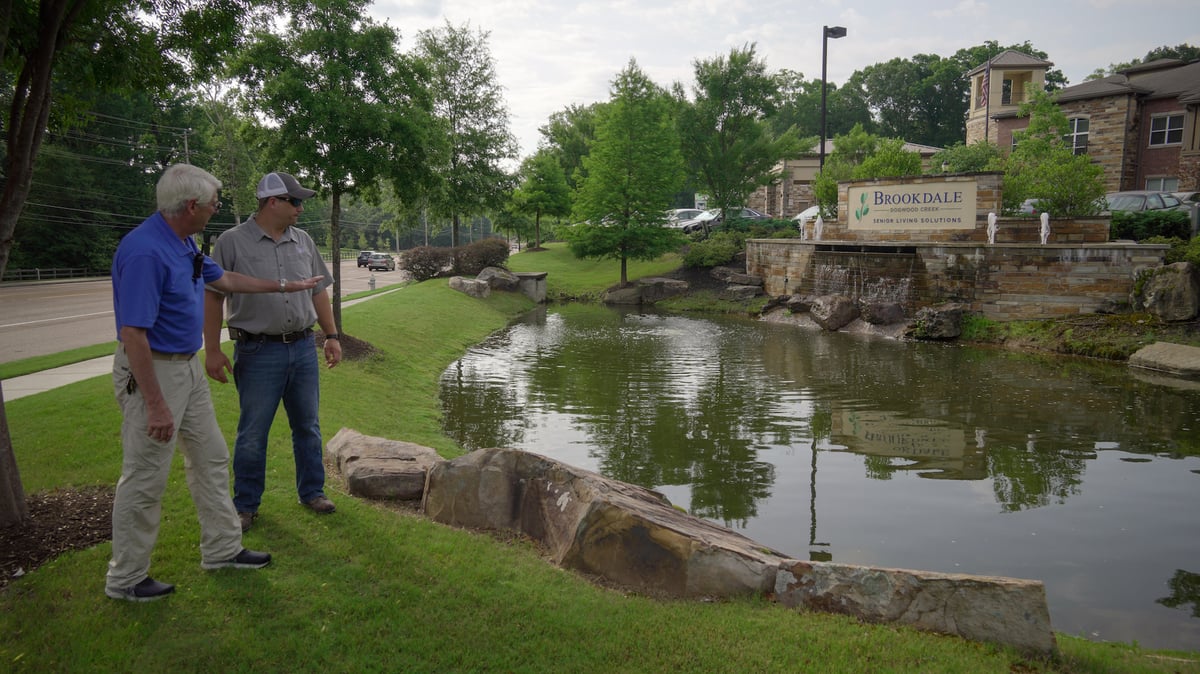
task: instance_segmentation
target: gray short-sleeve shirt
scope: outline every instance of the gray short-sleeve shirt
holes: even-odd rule
[[[300,280],[319,275],[325,278],[311,291],[284,293],[229,293],[226,297],[228,326],[256,334],[278,334],[303,330],[316,324],[317,316],[311,297],[333,283],[329,271],[310,235],[297,227],[288,227],[277,242],[251,217],[243,223],[221,234],[213,247],[212,258],[225,270],[265,279]],[[210,287],[209,292],[222,293]]]

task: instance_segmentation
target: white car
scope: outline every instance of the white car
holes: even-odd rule
[[[684,221],[694,219],[704,212],[704,209],[686,208],[680,209],[673,209],[666,211],[666,226],[672,228],[681,228]]]

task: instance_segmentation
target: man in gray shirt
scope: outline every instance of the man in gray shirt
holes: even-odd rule
[[[257,186],[258,210],[249,219],[219,236],[211,257],[225,269],[258,277],[279,279],[281,292],[270,294],[223,293],[210,286],[205,298],[204,334],[207,376],[227,384],[226,372],[232,371],[239,396],[240,413],[234,451],[234,501],[243,531],[249,530],[257,515],[265,486],[267,443],[271,426],[281,401],[289,419],[296,471],[296,487],[300,503],[317,513],[332,513],[336,508],[324,493],[323,442],[319,424],[319,366],[312,327],[317,322],[325,335],[324,356],[327,367],[337,366],[342,355],[328,290],[331,276],[310,235],[295,226],[305,200],[315,194],[286,173],[276,172],[265,175]],[[220,333],[226,304],[229,310],[227,323],[235,344],[233,366],[220,348]],[[321,275],[326,279],[310,291],[289,293],[283,291],[285,281]]]

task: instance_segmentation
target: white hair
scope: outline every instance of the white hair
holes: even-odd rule
[[[210,203],[215,200],[222,185],[221,181],[207,171],[189,164],[174,164],[167,168],[157,183],[156,192],[158,210],[167,215],[179,214],[185,210],[189,201],[194,200],[200,203]]]

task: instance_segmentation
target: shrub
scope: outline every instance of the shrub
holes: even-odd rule
[[[1165,263],[1170,264],[1183,261],[1192,263],[1193,265],[1200,266],[1200,236],[1194,238],[1189,241],[1175,237],[1169,237],[1153,236],[1139,242],[1149,244],[1166,244],[1172,246],[1165,254]]]
[[[451,249],[424,246],[411,249],[403,253],[401,257],[401,268],[409,272],[417,282],[424,281],[438,276],[451,265]]]
[[[715,232],[709,239],[693,243],[683,260],[683,266],[690,268],[700,268],[720,266],[733,260],[737,253],[743,249],[745,239],[738,232]]]
[[[477,275],[484,269],[488,267],[504,267],[509,256],[509,245],[502,239],[492,237],[476,241],[458,248],[455,263],[455,273],[463,275]]]
[[[1110,239],[1131,239],[1137,241],[1143,241],[1152,237],[1176,238],[1186,241],[1190,236],[1190,221],[1188,212],[1178,211],[1159,210],[1138,212],[1118,211],[1112,213]]]

